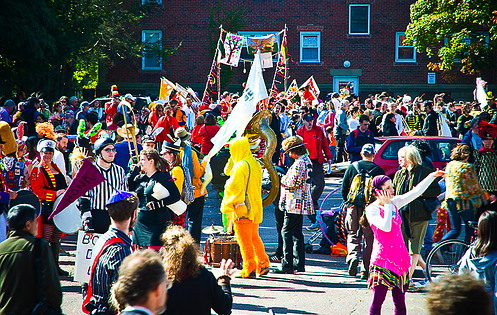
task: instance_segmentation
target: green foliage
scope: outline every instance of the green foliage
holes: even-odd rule
[[[246,11],[246,7],[236,8],[230,10],[226,9],[221,6],[221,1],[219,0],[216,5],[212,7],[209,13],[209,42],[211,55],[213,59],[217,46],[223,52],[223,47],[222,43],[219,43],[220,25],[225,30],[232,33],[236,33],[246,25],[247,19],[245,16]],[[220,80],[222,89],[230,84],[232,80],[233,72],[232,67],[222,64],[221,67],[221,76]]]
[[[497,10],[497,0],[417,0],[411,7],[411,23],[407,26],[406,35],[406,43],[414,45],[418,51],[424,52],[431,57],[437,57],[435,61],[428,65],[430,69],[443,71],[458,70],[466,74],[474,75],[485,69],[496,69],[495,50],[497,43],[497,25],[492,19],[492,12]]]
[[[166,58],[180,47],[165,49],[156,46],[150,47],[141,42],[141,36],[132,30],[132,26],[138,24],[140,20],[148,15],[155,6],[154,4],[141,5],[141,1],[134,1],[130,4],[124,4],[123,0],[1,0],[0,4],[0,42],[9,44],[0,46],[0,86],[4,88],[3,93],[10,93],[15,90],[41,90],[55,98],[63,94],[71,94],[77,89],[95,87],[98,81],[98,66],[108,65],[120,59],[141,57],[145,50],[152,51],[161,58]]]

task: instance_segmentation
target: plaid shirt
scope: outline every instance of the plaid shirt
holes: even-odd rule
[[[281,195],[279,205],[280,209],[289,213],[306,215],[313,214],[314,211],[311,194],[311,185],[310,174],[312,171],[312,163],[307,154],[305,154],[296,159],[285,175],[281,179]]]

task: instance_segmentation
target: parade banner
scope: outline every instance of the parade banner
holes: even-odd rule
[[[254,58],[245,89],[237,104],[221,128],[211,140],[213,147],[205,159],[208,161],[228,142],[235,132],[237,136],[242,136],[242,135],[256,110],[256,106],[259,101],[268,98],[268,96],[263,77],[261,64],[260,53],[257,53]]]
[[[230,66],[237,67],[239,62],[242,48],[243,44],[243,37],[232,33],[228,33],[225,38],[223,46],[224,46],[225,56],[219,62]]]
[[[269,52],[267,53],[261,53],[261,62],[262,68],[272,68],[273,66],[272,55],[273,54]]]
[[[57,214],[71,204],[78,198],[84,195],[88,191],[95,187],[106,180],[94,165],[93,165],[89,159],[84,159],[81,167],[73,179],[71,183],[64,194],[62,199],[49,217],[50,220]]]
[[[163,78],[165,77],[161,78],[161,82],[159,94],[159,100],[163,100],[167,102],[169,101],[169,98],[171,94],[174,89],[174,84],[165,78]]]
[[[302,94],[304,98],[308,99],[313,100],[317,99],[319,97],[320,91],[318,86],[313,77],[312,75],[310,78],[303,83],[299,89],[304,91],[303,92]],[[308,91],[310,93],[305,93]]]
[[[92,258],[95,247],[98,241],[103,234],[88,234],[83,231],[79,231],[78,236],[76,248],[75,267],[73,280],[84,283],[88,283],[92,264]]]
[[[248,51],[251,54],[256,54],[258,50],[260,53],[273,52],[277,52],[278,48],[277,35],[275,34],[271,34],[266,36],[260,37],[247,37],[246,39]]]

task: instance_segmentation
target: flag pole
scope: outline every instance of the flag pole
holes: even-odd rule
[[[216,46],[217,53],[216,58],[217,56],[218,60],[216,60],[217,64],[217,85],[218,99],[218,103],[220,102],[221,92],[221,85],[220,81],[221,69],[221,65],[219,61],[219,45],[221,44],[222,40],[223,29],[221,23],[220,28],[220,34],[219,39]]]
[[[288,59],[285,55],[284,58],[284,91],[287,91],[287,67]],[[287,24],[285,24],[285,26],[283,34],[283,41],[287,46]],[[286,47],[285,52],[286,52],[288,47]]]

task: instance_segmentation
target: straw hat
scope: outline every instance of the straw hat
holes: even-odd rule
[[[191,134],[183,127],[180,127],[175,130],[175,136],[183,141],[185,141],[189,139]]]
[[[117,134],[122,137],[125,138],[130,138],[134,136],[138,135],[139,131],[140,130],[133,125],[131,124],[126,124],[121,127],[117,128]],[[127,132],[126,130],[127,128]]]

